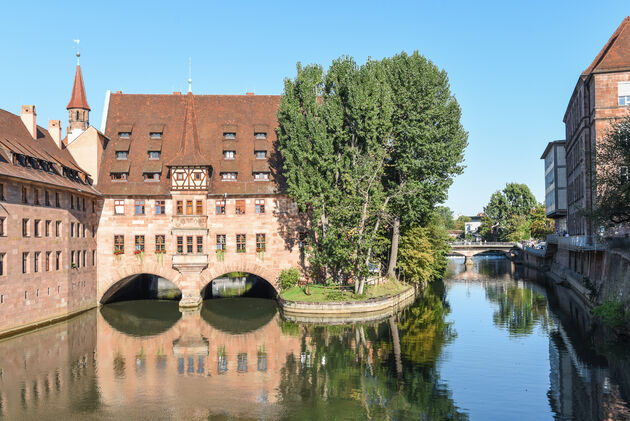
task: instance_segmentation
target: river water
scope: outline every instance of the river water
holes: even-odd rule
[[[180,314],[176,301],[137,301],[113,303],[59,324],[0,342],[0,419],[23,420],[123,420],[216,420],[284,419],[307,420],[404,419],[441,420],[630,420],[626,394],[630,380],[630,361],[627,345],[592,334],[575,309],[569,316],[558,309],[566,296],[545,289],[541,282],[530,282],[505,258],[476,258],[472,269],[452,260],[445,282],[433,286],[411,306],[384,320],[365,324],[321,326],[283,320],[273,300],[240,297],[206,300],[200,312]]]

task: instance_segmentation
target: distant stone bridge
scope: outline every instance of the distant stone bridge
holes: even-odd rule
[[[475,255],[490,252],[502,252],[507,255],[512,250],[516,248],[520,248],[520,244],[511,242],[458,242],[454,243],[451,243],[452,252],[448,255],[455,256],[465,256],[467,265],[471,262],[471,258]]]

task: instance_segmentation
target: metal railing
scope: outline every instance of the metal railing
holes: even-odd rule
[[[456,241],[458,242],[453,242],[449,244],[452,246],[472,246],[483,247],[494,246],[511,247],[516,245],[515,243],[511,242],[485,242],[463,241]]]

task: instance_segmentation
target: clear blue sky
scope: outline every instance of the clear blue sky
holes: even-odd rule
[[[340,0],[312,2],[218,2],[214,1],[166,2],[109,1],[105,2],[3,2],[0,12],[3,18],[0,27],[0,108],[19,114],[20,104],[36,104],[39,124],[46,127],[49,119],[67,120],[65,107],[70,96],[75,64],[72,39],[81,38],[81,61],[93,126],[100,127],[105,90],[121,90],[128,93],[169,93],[175,90],[185,91],[189,56],[193,63],[193,92],[200,94],[242,94],[249,90],[261,94],[281,94],[285,77],[294,77],[296,62],[328,64],[335,58],[346,53],[361,62],[417,49],[449,73],[452,91],[463,109],[463,124],[469,134],[465,173],[454,181],[447,203],[456,213],[474,214],[482,210],[490,195],[510,181],[527,183],[539,200],[543,200],[543,168],[539,158],[548,140],[564,138],[563,114],[579,74],[585,69],[630,10],[628,1],[592,2],[562,0],[517,2],[501,1],[487,2],[475,1],[345,2]]]

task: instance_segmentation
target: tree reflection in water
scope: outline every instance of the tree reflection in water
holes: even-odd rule
[[[455,334],[450,324],[444,321],[449,309],[444,301],[444,289],[441,285],[428,289],[422,298],[400,315],[397,321],[393,315],[389,320],[372,324],[336,326],[292,325],[285,330],[301,335],[301,355],[288,354],[282,371],[279,389],[279,401],[283,403],[286,416],[291,419],[320,420],[351,419],[413,419],[436,420],[465,420],[469,417],[457,408],[447,387],[441,383],[436,367],[436,362],[444,345],[454,338]]]
[[[488,300],[498,305],[498,309],[494,313],[493,320],[495,325],[506,329],[510,335],[517,336],[529,335],[533,332],[535,327],[538,326],[548,333],[551,320],[548,313],[547,301],[545,296],[524,285],[515,283],[499,283],[486,286],[486,296]]]

